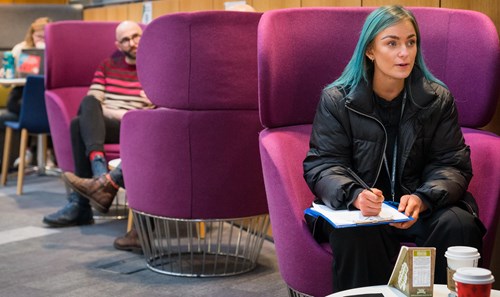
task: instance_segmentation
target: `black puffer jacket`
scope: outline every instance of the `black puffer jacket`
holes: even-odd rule
[[[414,69],[406,84],[407,100],[399,131],[397,180],[405,194],[417,194],[428,207],[430,211],[454,204],[464,195],[472,176],[472,172],[469,147],[464,143],[464,138],[458,123],[458,116],[453,97],[447,89],[440,85],[425,79],[418,68]],[[375,114],[372,97],[373,93],[371,85],[361,83],[350,96],[337,88],[330,88],[323,91],[314,120],[309,151],[304,162],[304,176],[312,192],[327,205],[335,209],[352,208],[352,203],[362,188],[345,170],[349,167],[355,172],[371,187],[376,183],[383,166],[383,156],[387,140],[385,129]]]

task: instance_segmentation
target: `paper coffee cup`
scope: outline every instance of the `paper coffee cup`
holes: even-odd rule
[[[480,258],[480,254],[476,248],[465,246],[453,246],[449,247],[445,253],[445,257],[447,258],[447,286],[450,291],[456,292],[455,283],[453,276],[457,269],[463,267],[477,267]]]
[[[462,267],[457,269],[457,270],[453,276],[453,280],[456,282],[456,286],[458,297],[466,297],[470,296],[479,297],[490,297],[492,285],[494,278],[490,270],[482,268],[472,267]]]

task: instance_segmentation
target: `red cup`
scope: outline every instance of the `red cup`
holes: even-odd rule
[[[492,284],[467,284],[459,282],[457,282],[457,287],[456,285],[458,297],[490,297],[491,290],[492,286]]]
[[[482,268],[472,267],[461,267],[463,268],[458,268],[453,277],[456,283],[456,288],[458,297],[490,297],[492,286],[493,281],[494,283],[494,278],[490,270]]]

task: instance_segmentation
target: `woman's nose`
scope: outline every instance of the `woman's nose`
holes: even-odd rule
[[[399,55],[399,56],[404,57],[408,56],[408,49],[406,45],[403,45],[400,50]]]

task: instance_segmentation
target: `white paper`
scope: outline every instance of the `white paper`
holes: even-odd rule
[[[370,217],[363,216],[359,210],[334,210],[325,205],[313,203],[313,206],[305,211],[311,215],[321,215],[336,227],[338,228],[355,226],[379,224],[383,223],[400,222],[411,220],[413,219],[400,212],[395,208],[383,203],[381,211],[378,216],[368,216]]]

